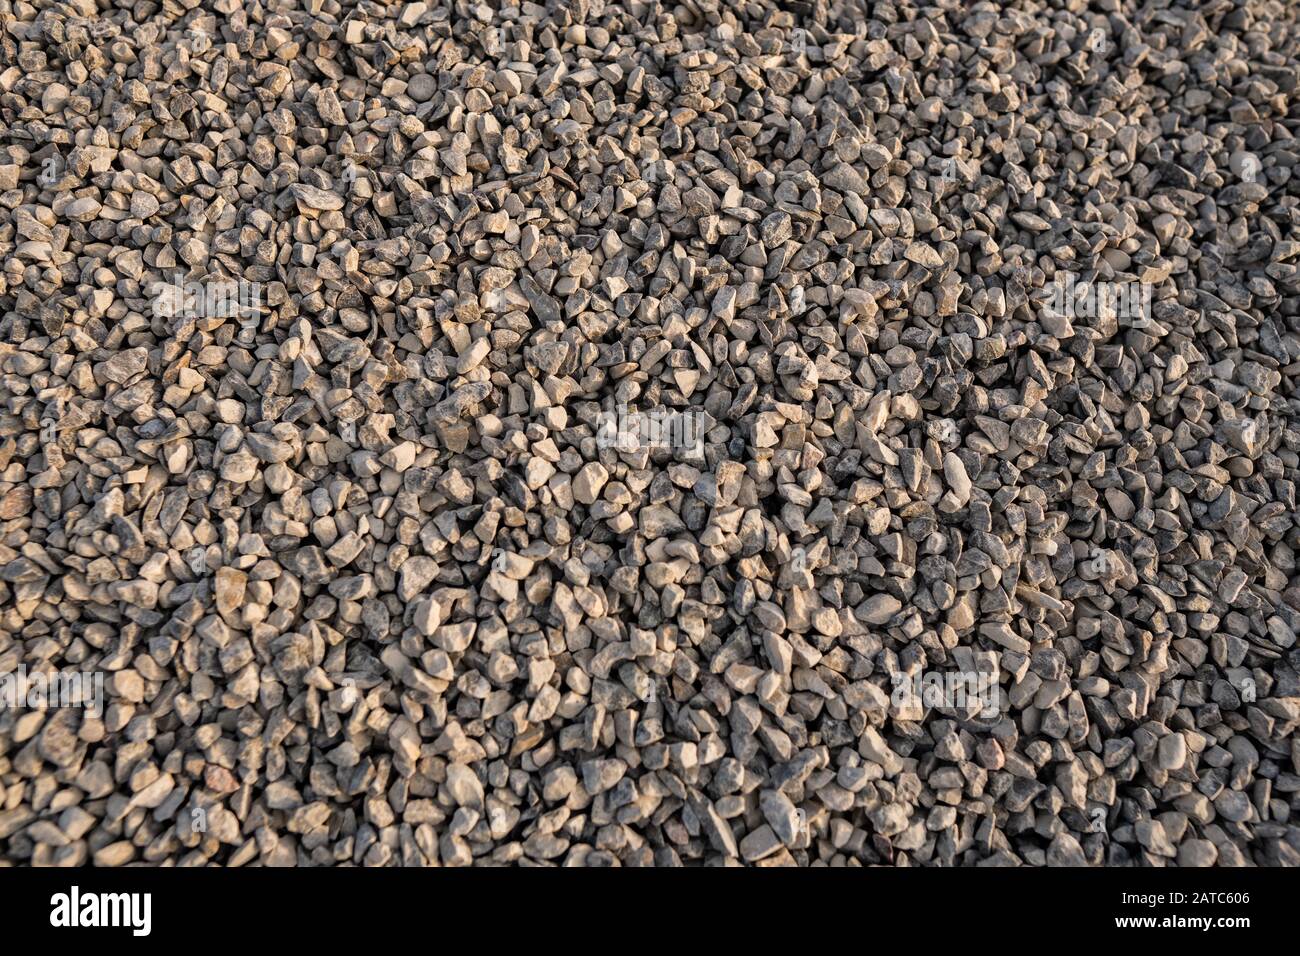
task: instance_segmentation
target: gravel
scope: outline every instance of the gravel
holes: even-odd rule
[[[1300,527],[1300,183],[1297,168],[1298,7],[1277,3],[915,5],[854,0],[519,3],[108,5],[0,3],[0,861],[16,865],[1255,866],[1300,864]],[[100,676],[101,707],[67,697],[67,674]],[[53,675],[35,697],[10,676]]]

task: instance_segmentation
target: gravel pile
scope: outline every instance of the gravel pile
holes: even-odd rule
[[[0,858],[13,865],[1294,865],[1300,862],[1300,592],[1296,489],[1300,444],[1300,8],[1281,2],[739,2],[334,2],[0,2]]]

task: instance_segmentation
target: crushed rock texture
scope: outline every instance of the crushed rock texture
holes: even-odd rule
[[[1300,592],[1296,489],[1300,466],[1300,6],[1272,0],[955,3],[747,0],[488,2],[0,0],[0,860],[9,865],[1268,866],[1300,864]]]

